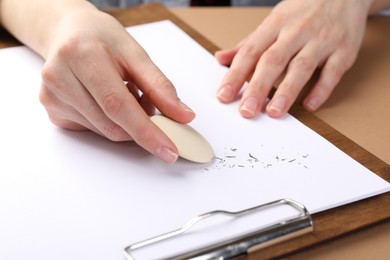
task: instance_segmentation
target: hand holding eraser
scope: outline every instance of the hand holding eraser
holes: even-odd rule
[[[177,122],[162,115],[155,115],[150,118],[172,141],[176,146],[178,150],[179,156],[185,159],[195,162],[202,163],[206,163],[210,161],[214,158],[214,152],[211,146],[208,142],[203,136],[190,126],[185,124],[181,124]]]

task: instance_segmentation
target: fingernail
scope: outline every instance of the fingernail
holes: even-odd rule
[[[272,110],[278,113],[282,113],[284,111],[287,101],[286,97],[282,96],[278,96],[271,102],[268,108],[270,110]]]
[[[306,101],[306,106],[308,109],[313,111],[317,109],[318,107],[319,101],[317,97],[316,96],[312,96],[312,98],[311,96],[307,102]]]
[[[189,112],[194,113],[192,109],[187,106],[186,104],[181,101],[179,101],[179,105],[185,110]]]
[[[242,105],[241,104],[240,110],[245,117],[251,117],[255,116],[258,110],[258,106],[259,104],[257,99],[253,97],[249,97],[247,98],[246,98]]]
[[[158,147],[156,150],[156,155],[164,161],[168,163],[174,163],[178,158],[178,154],[173,151],[172,150],[168,148],[163,146],[164,147]]]
[[[218,99],[223,102],[230,102],[234,97],[234,90],[232,86],[228,84],[227,84],[225,85],[224,85],[218,90],[217,95]]]

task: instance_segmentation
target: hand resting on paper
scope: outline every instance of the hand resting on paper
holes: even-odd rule
[[[248,118],[256,117],[264,107],[269,115],[273,117],[280,117],[287,113],[301,91],[316,69],[320,68],[320,75],[318,80],[303,100],[303,106],[310,111],[315,111],[326,101],[344,73],[351,67],[357,56],[364,34],[367,16],[390,5],[390,1],[386,0],[316,0],[285,0],[276,5],[267,18],[259,25],[257,29],[244,39],[234,48],[220,51],[215,54],[216,58],[221,64],[230,66],[229,70],[223,79],[217,93],[217,97],[221,102],[226,103],[235,100],[245,81],[252,75],[249,85],[243,92],[239,106],[239,110],[242,116]],[[266,100],[272,88],[280,79],[280,83],[270,102],[266,105]]]
[[[42,84],[40,94],[40,100],[46,109],[50,119],[55,125],[72,130],[91,130],[113,141],[126,141],[133,140],[145,149],[168,163],[174,163],[178,157],[178,152],[174,143],[149,119],[156,107],[165,115],[180,123],[189,123],[194,117],[195,113],[180,101],[172,84],[150,59],[146,53],[116,19],[98,9],[87,1],[73,0],[1,0],[0,4],[1,24],[21,41],[36,51],[46,60],[42,72]]]

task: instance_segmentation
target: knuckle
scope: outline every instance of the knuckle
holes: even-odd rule
[[[71,66],[74,64],[80,63],[81,60],[85,66],[93,66],[94,69],[99,69],[99,66],[96,66],[96,53],[101,53],[108,52],[108,49],[105,43],[101,41],[96,39],[92,39],[91,36],[86,35],[82,35],[79,33],[75,33],[77,34],[72,35],[65,40],[56,51],[55,54],[58,58],[66,63]]]
[[[61,128],[70,130],[74,130],[74,131],[83,129],[83,127],[72,121],[61,118],[50,112],[48,112],[48,116],[50,121],[55,125]]]
[[[144,49],[140,48],[134,48],[132,51],[132,55],[135,57],[137,57],[137,59],[142,60],[146,60],[150,61],[151,59],[147,52]]]
[[[282,52],[280,52],[274,49],[269,49],[269,50],[265,52],[261,58],[261,61],[265,63],[265,64],[277,66],[284,66],[286,62],[286,58],[283,56]]]
[[[42,105],[46,108],[46,107],[50,107],[53,106],[53,101],[51,97],[52,96],[47,93],[49,93],[46,87],[42,86],[40,91],[39,94],[39,100]]]
[[[320,74],[323,74],[320,79],[319,81],[319,85],[321,85],[321,88],[323,92],[331,92],[333,89],[337,84],[345,71],[345,69],[341,66],[337,64],[327,64],[326,69]]]
[[[328,39],[339,39],[341,35],[341,33],[337,28],[333,28],[326,27],[319,29],[319,31],[317,33],[318,38],[322,43],[326,43],[330,40]]]
[[[309,30],[313,25],[313,20],[311,16],[303,16],[295,25],[295,31],[298,32],[304,32]]]
[[[169,90],[169,91],[173,89],[172,87],[172,83],[171,82],[165,75],[161,74],[156,78],[156,83],[155,83],[160,89]]]
[[[252,78],[250,82],[249,81],[249,86],[246,90],[246,93],[257,93],[262,89],[263,85],[261,80],[256,77],[257,78]]]
[[[69,126],[65,120],[63,120],[56,116],[51,113],[52,112],[47,111],[48,113],[48,117],[51,122],[55,125],[57,126],[65,129],[70,129],[68,128]]]
[[[341,77],[345,71],[345,69],[343,65],[341,64],[329,64],[331,65],[327,66],[327,71],[326,71],[328,75],[330,75],[331,80],[333,78],[335,81],[341,78]]]
[[[88,43],[92,42],[93,41],[89,41],[87,36],[86,35],[82,35],[78,33],[75,33],[67,38],[61,45],[57,51],[57,54],[62,57],[68,57],[69,54],[78,53],[76,54],[81,54],[85,53],[88,49]]]
[[[300,70],[302,71],[309,72],[313,71],[316,67],[316,64],[313,59],[311,59],[307,57],[298,56],[291,60],[290,65],[291,66],[295,67]]]
[[[52,98],[51,95],[45,95],[41,92],[39,98],[40,96],[40,100],[44,107],[47,113],[49,120],[55,125],[62,128],[72,130],[76,130],[80,129],[81,126],[74,122],[64,117],[64,112],[59,109],[59,105],[56,99]]]
[[[50,63],[51,64],[45,64],[41,71],[42,86],[43,84],[47,88],[60,90],[64,87],[62,82],[64,82],[61,78],[62,73],[61,73],[55,65]]]
[[[150,88],[149,93],[147,93],[147,95],[150,99],[151,100],[156,100],[160,99],[161,95],[176,95],[176,91],[171,82],[165,75],[161,74],[160,75],[156,77],[154,85],[156,87]]]
[[[264,85],[263,81],[257,78],[253,78],[249,83],[249,87],[245,90],[245,94],[248,95],[256,97],[261,99],[267,95],[269,91],[269,88]]]
[[[59,99],[45,86],[43,84],[39,92],[39,100],[46,110],[52,114],[54,113],[57,114],[61,105]]]
[[[103,132],[102,132],[105,137],[114,142],[119,142],[129,139],[121,133],[124,133],[123,129],[120,126],[113,122],[109,122],[111,123],[106,124],[104,128],[103,127]]]
[[[148,125],[146,124],[138,124],[134,126],[135,130],[134,134],[133,135],[134,140],[139,144],[145,144],[150,142],[152,138],[150,134],[150,129]]]
[[[341,54],[343,58],[343,67],[344,71],[348,70],[353,64],[357,58],[358,52],[353,44],[345,44],[342,50],[343,53]]]
[[[49,84],[52,82],[54,82],[57,77],[57,75],[53,66],[52,66],[45,64],[41,71],[41,77],[44,83]]]
[[[49,116],[50,121],[55,125],[61,128],[72,130],[73,130],[73,123],[72,125],[69,121],[61,119],[57,117],[53,116]]]
[[[284,80],[280,85],[278,89],[283,90],[284,93],[286,93],[285,96],[288,97],[293,97],[297,95],[302,86],[299,86],[299,85],[287,80]]]
[[[326,43],[326,39],[336,39],[333,48],[335,49],[337,48],[336,54],[340,56],[339,61],[340,59],[340,64],[344,65],[345,70],[349,68],[353,64],[357,57],[359,50],[359,43],[356,42],[354,37],[350,37],[350,35],[336,29],[334,30],[336,31],[328,32],[324,32],[322,33],[323,37],[321,37],[322,41]]]
[[[81,59],[83,59],[83,53],[85,53],[87,49],[85,46],[87,41],[84,37],[79,35],[79,34],[75,34],[70,36],[63,42],[61,44],[55,52],[55,55],[61,59],[67,61],[71,58],[69,57],[77,56]]]
[[[255,58],[259,56],[259,51],[257,46],[252,44],[245,44],[245,45],[241,47],[239,51],[239,55],[243,56],[244,57],[251,58]]]
[[[103,93],[101,99],[102,108],[106,115],[111,118],[115,118],[119,113],[121,110],[123,106],[124,100],[123,96],[122,96],[117,93],[110,91],[109,92]]]
[[[265,19],[264,23],[269,26],[278,27],[278,28],[282,26],[285,22],[286,21],[286,17],[288,17],[288,13],[285,9],[277,7],[275,7],[272,11],[272,15],[270,15]]]

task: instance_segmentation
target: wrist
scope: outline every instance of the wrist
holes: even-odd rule
[[[0,0],[0,17],[2,26],[12,34],[20,41],[25,44],[44,57],[46,57],[48,47],[58,25],[63,18],[74,12],[85,10],[97,10],[96,7],[87,1],[77,0],[9,0]]]
[[[40,22],[42,25],[42,29],[38,33],[37,41],[34,48],[34,46],[32,46],[38,53],[46,59],[51,49],[57,43],[59,39],[66,37],[72,32],[76,31],[83,24],[77,24],[77,21],[81,18],[88,15],[88,13],[95,12],[100,12],[96,7],[87,1],[62,1],[68,3],[63,3],[59,5],[56,4],[53,10],[53,12],[46,17]]]

